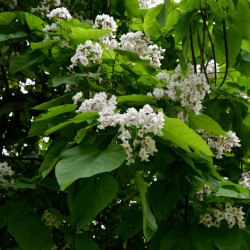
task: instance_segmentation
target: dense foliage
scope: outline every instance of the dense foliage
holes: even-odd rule
[[[195,249],[248,250],[250,245],[250,139],[249,91],[250,59],[250,3],[246,0],[182,0],[178,3],[169,0],[157,5],[157,1],[129,0],[40,0],[0,0],[0,75],[0,212],[0,249],[158,249]]]

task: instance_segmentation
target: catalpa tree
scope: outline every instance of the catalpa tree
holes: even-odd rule
[[[58,0],[1,0],[0,5],[0,65],[1,69],[0,108],[0,191],[0,249],[44,250],[57,249],[137,249],[248,250],[250,245],[250,220],[249,216],[250,192],[250,124],[249,101],[250,49],[250,3],[246,0],[182,0],[178,2],[171,0],[160,1],[132,0],[88,0],[84,1]]]

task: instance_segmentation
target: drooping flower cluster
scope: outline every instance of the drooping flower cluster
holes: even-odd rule
[[[205,184],[201,190],[195,193],[195,199],[196,197],[199,201],[203,201],[204,194],[206,195],[210,195],[211,193],[210,187],[206,184]]]
[[[235,91],[235,92],[238,97],[241,97],[245,99],[250,99],[250,97],[246,94],[238,90]]]
[[[119,112],[115,113],[117,102],[115,96],[112,96],[109,100],[105,92],[95,94],[94,98],[89,99],[84,101],[76,112],[88,112],[99,111],[99,122],[98,129],[104,129],[110,126],[115,127],[120,125],[118,132],[120,133],[118,137],[122,142],[121,146],[122,145],[125,150],[127,154],[127,164],[129,165],[135,162],[133,151],[139,150],[139,156],[142,161],[149,161],[149,156],[154,154],[157,150],[155,145],[155,141],[151,138],[150,134],[161,136],[162,134],[161,130],[164,124],[164,119],[162,111],[156,114],[150,106],[151,105],[146,105],[138,111],[134,108],[129,108],[125,113],[121,114]],[[136,128],[136,134],[134,137],[130,128]]]
[[[56,7],[60,6],[61,2],[60,0],[44,0],[35,8],[31,8],[31,12],[40,12],[42,18],[44,18],[46,15],[46,13],[49,13],[50,9],[50,7]]]
[[[241,174],[241,178],[239,182],[239,184],[248,189],[249,191],[250,189],[250,171],[246,172],[244,172]]]
[[[70,68],[73,68],[78,65],[77,64],[79,61],[82,65],[87,66],[92,62],[95,63],[102,57],[102,53],[103,51],[101,45],[98,43],[93,44],[92,41],[88,40],[87,40],[85,44],[83,46],[82,44],[78,45],[75,55],[71,58],[72,65],[70,65]]]
[[[139,0],[139,5],[140,9],[150,9],[155,7],[159,4],[164,3],[164,0]]]
[[[10,177],[14,175],[14,172],[8,164],[7,162],[2,162],[4,163],[0,163],[0,182],[8,182],[9,180],[9,176]],[[12,183],[15,181],[11,180],[10,180]]]
[[[69,12],[65,7],[60,7],[62,8],[57,8],[52,10],[48,15],[47,13],[47,17],[51,18],[55,17],[56,18],[60,18],[68,20],[72,18],[72,17]]]
[[[164,72],[158,73],[156,77],[161,81],[167,83],[165,93],[168,97],[174,101],[181,101],[181,106],[194,111],[196,115],[199,115],[202,108],[202,101],[207,93],[210,93],[210,87],[207,83],[204,73],[196,74],[193,73],[193,66],[189,63],[189,69],[186,74],[182,74],[180,65],[177,66],[172,76]],[[154,95],[155,89],[153,93],[148,93],[148,95]],[[160,96],[155,96],[158,97]]]
[[[57,219],[55,215],[51,213],[47,210],[45,210],[42,217],[42,220],[45,221],[45,225],[49,227],[53,228],[53,227],[58,229],[61,225],[62,227],[62,223],[59,221]]]
[[[203,130],[198,129],[197,131],[206,142],[211,149],[214,149],[216,158],[221,159],[223,155],[227,152],[231,152],[231,149],[234,147],[240,147],[240,140],[233,131],[227,131],[226,136],[218,135],[215,134],[210,132],[206,132]]]
[[[231,204],[226,203],[224,209],[222,205],[223,204],[218,204],[218,209],[212,209],[213,215],[209,213],[203,214],[205,215],[200,215],[200,221],[199,223],[203,224],[207,227],[210,228],[208,227],[214,226],[219,228],[220,227],[220,223],[223,219],[227,221],[229,229],[230,228],[237,224],[240,229],[241,227],[241,229],[245,227],[244,216],[245,213],[242,211],[242,207],[239,208],[231,206]]]

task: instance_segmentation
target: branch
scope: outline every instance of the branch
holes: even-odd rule
[[[192,56],[194,67],[194,73],[197,74],[196,62],[194,50],[193,42],[192,33],[192,29],[190,23],[189,25],[190,36],[190,40],[191,46]]]
[[[219,87],[219,88],[223,85],[227,77],[229,65],[228,49],[227,39],[226,28],[225,19],[223,19],[223,23],[224,39],[225,52],[226,60],[226,65],[225,74],[222,82]]]

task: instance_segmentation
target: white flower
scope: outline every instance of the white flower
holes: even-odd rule
[[[52,10],[48,15],[47,13],[47,17],[51,18],[55,17],[56,18],[62,18],[68,20],[72,18],[72,17],[69,12],[65,7],[60,7],[62,8],[57,8]]]

